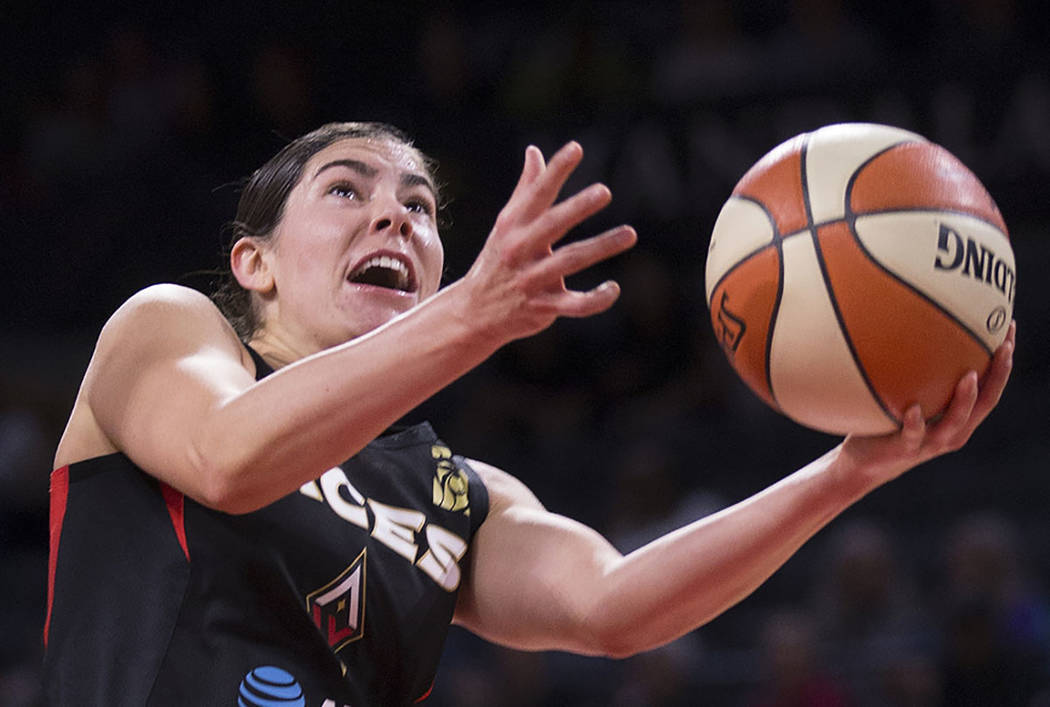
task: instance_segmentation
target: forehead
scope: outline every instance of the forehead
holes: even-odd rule
[[[406,173],[426,176],[429,181],[430,176],[421,155],[415,148],[390,139],[365,138],[346,138],[327,146],[311,157],[304,167],[303,180],[312,179],[316,172],[325,165],[337,160],[353,160],[362,162],[381,171],[390,171],[398,175]]]

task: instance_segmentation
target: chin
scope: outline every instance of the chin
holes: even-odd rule
[[[373,287],[353,294],[357,295],[340,302],[335,314],[341,321],[335,323],[334,332],[340,343],[355,339],[380,327],[414,307],[418,302],[417,297],[408,297],[403,293],[396,296],[387,294]]]
[[[344,330],[343,338],[343,342],[352,340],[369,333],[384,325],[398,316],[403,313],[400,311],[390,311],[392,312],[376,313],[371,316],[356,316],[352,324]]]

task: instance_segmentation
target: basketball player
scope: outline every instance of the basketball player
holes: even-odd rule
[[[399,418],[512,340],[538,333],[559,317],[587,317],[611,307],[620,292],[612,281],[588,291],[567,290],[563,278],[629,249],[637,237],[628,225],[564,246],[558,239],[611,201],[608,188],[595,184],[559,202],[559,192],[582,158],[581,146],[570,142],[548,160],[529,146],[519,181],[468,274],[439,291],[443,254],[436,221],[438,197],[428,160],[399,132],[382,124],[330,124],[293,142],[252,176],[241,197],[229,263],[239,294],[226,297],[230,320],[207,298],[186,288],[160,284],[136,294],[105,324],[57,452],[52,477],[49,606],[45,628],[47,693],[51,704],[162,705],[407,705],[427,696],[450,622],[513,648],[623,657],[664,644],[708,621],[749,594],[824,524],[863,495],[923,461],[961,446],[997,403],[1011,369],[1012,330],[981,386],[975,372],[962,377],[944,418],[927,427],[917,408],[908,411],[900,432],[883,438],[848,438],[827,454],[755,496],[622,556],[596,531],[546,510],[522,481],[504,471],[455,455],[426,424],[397,428]]]

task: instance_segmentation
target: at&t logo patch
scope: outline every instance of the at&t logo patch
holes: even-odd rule
[[[238,707],[306,707],[306,699],[302,687],[293,675],[276,666],[260,666],[249,672],[240,683],[237,702]],[[331,699],[325,699],[320,707],[350,707],[349,705],[341,704]]]
[[[238,694],[238,707],[305,707],[305,698],[302,688],[292,675],[280,668],[273,666],[260,666],[248,673],[241,682]]]

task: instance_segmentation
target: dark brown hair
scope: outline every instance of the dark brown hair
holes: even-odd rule
[[[391,125],[375,122],[340,122],[327,124],[290,142],[246,180],[239,201],[235,220],[229,224],[231,234],[220,275],[219,283],[212,295],[212,299],[230,322],[243,341],[249,340],[259,327],[260,323],[250,292],[239,285],[230,268],[229,255],[234,244],[240,239],[247,236],[266,242],[272,239],[276,227],[281,221],[288,196],[301,177],[304,166],[318,152],[339,140],[357,138],[389,140],[412,148],[420,157],[428,175],[434,183],[435,163],[413,146],[411,139],[401,130]]]

